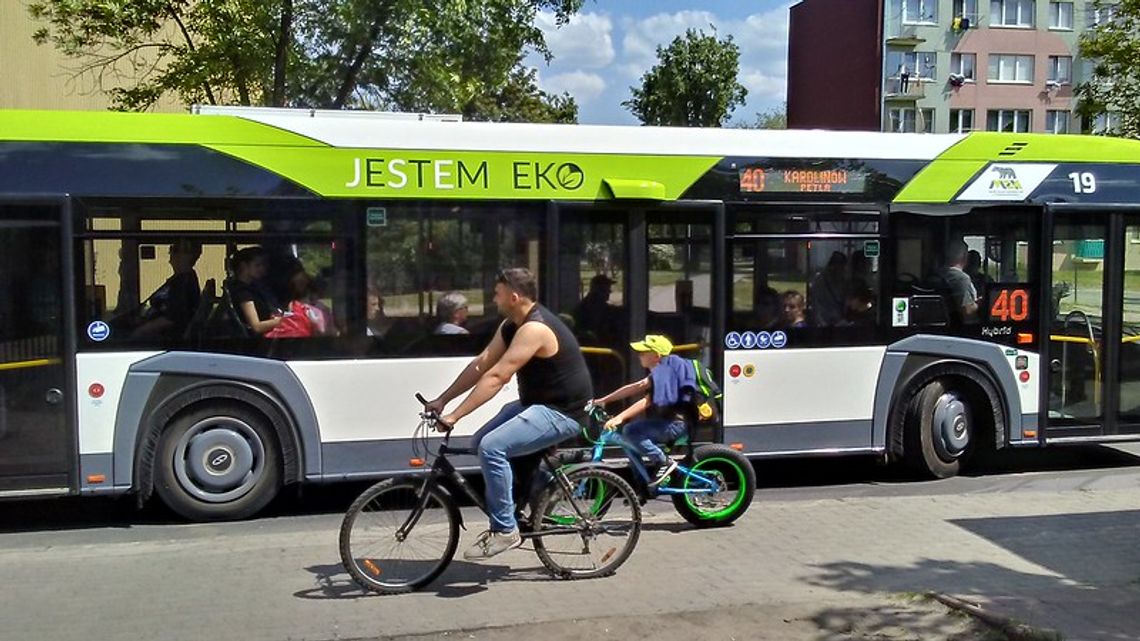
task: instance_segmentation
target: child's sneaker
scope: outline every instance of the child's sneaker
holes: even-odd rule
[[[677,463],[670,458],[667,463],[660,468],[655,478],[648,484],[650,488],[655,488],[662,483],[667,480],[671,473],[677,469]]]

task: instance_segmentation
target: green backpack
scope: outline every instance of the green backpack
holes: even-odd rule
[[[697,387],[694,391],[693,405],[696,420],[700,423],[718,422],[720,415],[720,407],[723,395],[710,370],[699,359],[689,359],[688,361],[694,369]]]

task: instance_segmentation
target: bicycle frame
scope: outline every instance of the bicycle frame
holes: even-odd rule
[[[641,461],[642,455],[616,430],[612,431],[603,429],[601,435],[593,447],[592,461],[597,462],[602,461],[604,448],[608,445],[617,445],[623,450],[632,467],[643,482],[647,485],[651,479],[649,472]],[[705,487],[684,488],[662,487],[654,487],[648,488],[656,495],[691,494],[715,493],[718,489],[716,481],[678,462],[677,471],[705,485]]]
[[[401,540],[414,528],[427,506],[429,495],[429,488],[438,486],[447,487],[443,480],[450,480],[452,484],[460,489],[484,514],[488,514],[484,498],[477,493],[447,458],[447,454],[474,454],[474,450],[463,448],[452,448],[448,446],[449,434],[440,446],[432,466],[419,490],[415,507],[397,531],[396,537]],[[580,528],[572,527],[547,527],[528,532],[519,532],[523,539],[559,534],[571,534],[580,532]],[[543,456],[552,471],[554,479],[568,496],[572,496],[573,491],[567,478],[560,468],[552,463],[548,455]],[[589,518],[580,508],[575,501],[569,501],[580,519],[589,523]],[[460,512],[458,524],[466,529]]]

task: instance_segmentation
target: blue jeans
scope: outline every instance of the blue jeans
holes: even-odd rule
[[[687,430],[686,424],[683,420],[675,419],[650,419],[637,420],[627,425],[623,430],[625,439],[640,454],[647,457],[654,463],[658,465],[664,465],[667,461],[666,454],[656,445],[674,440],[685,434]]]
[[[541,405],[523,406],[517,401],[508,404],[472,437],[472,446],[478,453],[486,487],[485,496],[491,531],[506,532],[517,529],[513,496],[513,474],[509,459],[541,451],[575,436],[581,428],[577,422],[555,410]]]

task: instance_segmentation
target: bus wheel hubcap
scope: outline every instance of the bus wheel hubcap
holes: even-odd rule
[[[935,405],[932,424],[935,448],[940,458],[946,461],[953,461],[962,455],[969,445],[971,429],[967,404],[956,393],[947,392],[940,396]]]
[[[175,474],[181,487],[191,495],[206,502],[217,503],[232,501],[248,493],[262,476],[265,456],[264,446],[256,431],[244,421],[231,417],[213,417],[196,423],[182,436],[177,445],[173,462]]]

